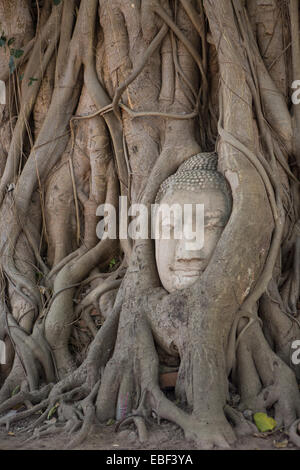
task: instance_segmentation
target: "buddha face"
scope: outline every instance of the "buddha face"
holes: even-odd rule
[[[159,203],[171,206],[175,204],[180,205],[184,214],[184,205],[189,204],[192,208],[192,214],[193,232],[196,233],[203,230],[203,218],[196,217],[196,205],[201,203],[204,207],[204,242],[202,248],[196,249],[191,249],[193,240],[186,235],[188,232],[186,224],[190,223],[191,219],[185,220],[184,216],[179,221],[177,212],[170,212],[170,215],[166,217],[156,215],[156,222],[157,238],[155,244],[156,259],[158,271],[163,287],[170,293],[175,291],[184,289],[193,285],[205,270],[210,261],[216,246],[229,217],[229,213],[228,200],[222,191],[217,189],[206,189],[194,191],[174,188],[168,190]],[[169,239],[164,239],[166,233],[170,233]],[[165,231],[166,226],[170,232]]]

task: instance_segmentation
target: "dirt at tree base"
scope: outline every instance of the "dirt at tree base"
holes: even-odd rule
[[[179,427],[163,420],[159,425],[154,422],[148,427],[149,435],[149,440],[145,443],[140,443],[134,428],[134,426],[129,426],[116,433],[114,425],[108,426],[100,426],[96,425],[84,443],[79,446],[74,448],[74,450],[109,450],[116,452],[123,450],[176,450],[180,451],[187,450],[198,450],[195,445],[184,438],[183,433]],[[47,436],[26,442],[33,432],[20,433],[21,430],[28,426],[29,422],[27,420],[26,424],[20,423],[16,426],[12,427],[10,431],[0,429],[0,450],[64,450],[70,441],[70,437],[66,432],[52,437]],[[277,431],[270,434],[261,434],[260,437],[256,436],[250,436],[239,439],[232,448],[232,450],[298,450],[292,443],[287,443],[288,438],[283,432]],[[9,431],[15,435],[8,435]]]

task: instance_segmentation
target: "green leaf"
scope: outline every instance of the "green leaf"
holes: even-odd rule
[[[14,39],[13,37],[9,39],[7,45],[9,46],[14,43],[15,39],[15,37]]]
[[[109,266],[111,269],[114,265],[115,267],[116,261],[116,259],[114,258],[110,261]]]
[[[14,74],[13,73],[15,69],[15,64],[13,56],[11,54],[9,61],[9,66],[10,74]]]
[[[265,432],[274,430],[276,428],[277,422],[271,417],[264,413],[255,413],[253,417],[255,423],[257,427],[260,432]]]
[[[11,396],[13,396],[17,394],[20,390],[20,385],[17,385],[13,390]]]
[[[50,410],[47,416],[47,420],[50,420],[53,415],[56,411],[59,406],[59,403],[56,403]]]
[[[0,38],[0,47],[6,46],[5,45],[6,41],[6,37],[2,35]]]
[[[115,422],[115,420],[114,419],[110,419],[106,422],[106,426],[110,426],[114,424]]]
[[[38,79],[33,77],[29,77],[29,81],[28,86],[30,86],[34,83],[33,82],[38,80]]]
[[[56,5],[56,6],[60,4],[61,2],[61,0],[53,0],[54,5]]]
[[[14,58],[19,58],[24,54],[24,50],[20,49],[12,49],[14,48],[10,49],[11,56],[16,57]]]

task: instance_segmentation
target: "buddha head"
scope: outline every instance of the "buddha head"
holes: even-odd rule
[[[167,211],[165,216],[157,209],[155,219],[156,238],[155,243],[155,252],[158,271],[162,285],[169,293],[184,289],[193,285],[206,269],[209,263],[226,224],[230,216],[232,204],[230,187],[221,173],[217,171],[218,158],[216,153],[201,153],[190,158],[180,166],[176,173],[163,182],[156,197],[156,203],[158,208],[167,206],[179,209]],[[195,234],[201,232],[205,234],[201,244],[193,244],[191,236],[186,234]],[[190,217],[185,217],[185,209],[188,205],[190,209]],[[197,216],[197,209],[202,206],[202,217]],[[163,236],[167,228],[168,237]],[[191,224],[194,228],[191,232]]]

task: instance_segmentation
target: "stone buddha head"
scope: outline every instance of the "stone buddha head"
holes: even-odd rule
[[[176,205],[178,210],[166,212],[166,217],[157,211],[155,217],[155,228],[156,232],[155,249],[156,260],[158,271],[162,285],[169,293],[184,289],[194,284],[208,266],[218,242],[230,216],[232,204],[231,191],[227,181],[217,169],[218,158],[216,153],[201,153],[190,158],[180,166],[176,173],[163,182],[157,194],[156,200],[157,208]],[[190,234],[187,238],[187,233],[191,234],[191,223],[194,234],[201,232],[205,235],[200,245],[195,250]],[[185,217],[185,209],[188,205],[191,209],[190,217]],[[197,209],[202,206],[202,216],[197,218]],[[169,236],[165,237],[162,235],[167,227]]]

